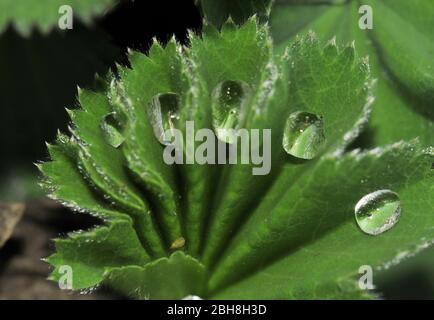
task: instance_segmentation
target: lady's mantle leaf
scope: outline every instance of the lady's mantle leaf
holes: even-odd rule
[[[432,227],[434,202],[433,197],[434,176],[431,167],[434,160],[434,150],[422,150],[418,142],[410,143],[398,143],[389,147],[361,153],[357,150],[342,157],[326,156],[308,165],[306,171],[295,180],[288,179],[295,169],[289,165],[280,176],[270,194],[280,191],[280,185],[288,186],[278,199],[265,199],[233,240],[232,244],[210,280],[211,289],[221,288],[235,280],[240,280],[243,274],[251,276],[218,294],[220,298],[231,298],[244,291],[249,299],[254,296],[251,288],[266,287],[261,294],[263,298],[276,299],[288,297],[299,298],[312,298],[323,296],[316,290],[328,291],[341,279],[355,274],[361,265],[381,266],[399,256],[403,257],[434,239],[434,231]],[[390,230],[378,236],[365,235],[355,224],[354,207],[363,196],[378,190],[391,190],[397,193],[401,202],[402,216],[397,224]],[[336,298],[346,293],[329,291]],[[229,271],[237,269],[237,273]]]
[[[144,267],[134,266],[129,266],[118,268],[114,268],[110,270],[107,278],[107,283],[126,295],[137,298],[158,300],[163,299],[181,299],[190,295],[203,296],[205,279],[206,274],[204,266],[197,260],[179,251],[174,253],[168,258],[161,258],[148,264]]]
[[[283,56],[275,55],[266,27],[251,19],[239,29],[232,23],[223,25],[221,33],[213,27],[206,26],[202,38],[191,35],[191,48],[185,48],[172,41],[164,48],[155,42],[148,55],[130,53],[131,68],[121,68],[97,92],[81,91],[78,96],[81,108],[69,112],[72,120],[70,138],[60,134],[56,145],[48,146],[53,161],[39,165],[45,177],[42,183],[52,197],[80,212],[87,212],[103,218],[105,225],[86,233],[70,235],[70,239],[56,240],[57,251],[49,260],[55,267],[52,279],[60,279],[58,272],[61,265],[70,265],[74,270],[74,288],[83,288],[105,283],[131,297],[158,299],[182,298],[189,295],[198,295],[204,298],[366,298],[351,278],[362,264],[380,266],[428,245],[433,238],[432,165],[433,149],[423,150],[417,142],[401,143],[370,151],[345,153],[348,146],[359,134],[367,122],[372,101],[370,72],[367,60],[357,58],[353,44],[339,49],[333,39],[324,45],[312,34],[300,37],[290,45]],[[161,136],[162,126],[180,129],[184,136],[188,127],[182,122],[194,120],[199,128],[218,129],[224,109],[219,108],[220,101],[229,102],[235,110],[232,120],[222,125],[251,129],[272,129],[272,174],[252,177],[252,165],[168,165],[163,159],[166,142]],[[396,192],[401,202],[402,218],[393,228],[377,236],[367,235],[358,228],[354,216],[355,204],[367,194],[386,189]],[[286,154],[282,144],[289,115],[305,115],[299,121],[321,122],[321,140],[312,157],[296,158],[286,139]],[[237,94],[235,100],[220,100],[221,93],[234,90]],[[291,128],[290,134],[304,134],[304,126],[295,131]]]
[[[70,234],[68,239],[55,239],[56,251],[58,251],[46,260],[55,267],[51,275],[51,280],[58,281],[65,275],[62,270],[62,266],[67,266],[71,268],[72,272],[72,289],[77,290],[90,288],[96,286],[104,279],[106,271],[110,268],[119,267],[127,265],[144,265],[150,261],[150,257],[145,251],[137,237],[133,227],[131,219],[126,218],[110,222],[107,227],[100,227],[94,230],[86,232],[78,232]]]
[[[45,33],[58,24],[59,18],[65,13],[63,10],[59,13],[61,7],[66,5],[72,8],[74,17],[80,17],[81,21],[90,22],[93,16],[99,14],[103,13],[116,4],[119,0],[100,0],[96,1],[88,0],[44,0],[40,1],[28,0],[2,0],[0,4],[0,32],[2,32],[9,23],[12,23],[17,30],[23,34],[29,34],[34,26],[38,28]]]

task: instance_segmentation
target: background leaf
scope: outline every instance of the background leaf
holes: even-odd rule
[[[218,27],[222,26],[230,16],[236,24],[241,24],[253,15],[257,15],[261,17],[268,16],[271,4],[273,0],[217,0],[219,1],[211,0],[195,0],[200,6],[207,21]]]
[[[118,2],[118,0],[101,0],[97,1],[83,0],[45,0],[41,1],[23,0],[18,1],[10,0],[5,0],[0,3],[0,33],[6,28],[8,24],[12,24],[19,32],[25,35],[29,35],[33,28],[37,28],[44,33],[48,32],[52,28],[57,27],[59,18],[63,15],[59,12],[59,8],[65,5],[70,6],[73,10],[74,17],[79,17],[81,21],[89,23],[93,16],[104,13]]]
[[[252,19],[239,29],[232,23],[225,24],[220,32],[213,27],[206,27],[201,38],[190,34],[191,46],[188,50],[171,40],[164,49],[155,41],[147,56],[134,52],[129,53],[131,68],[118,67],[116,75],[108,75],[110,85],[101,86],[98,92],[83,91],[79,93],[80,110],[72,111],[71,139],[60,134],[57,146],[49,146],[53,160],[39,166],[46,176],[45,186],[56,196],[64,195],[66,202],[85,198],[83,206],[77,203],[76,210],[90,213],[99,208],[107,223],[82,236],[91,246],[73,240],[59,243],[57,266],[77,253],[87,264],[79,265],[80,258],[73,260],[85,273],[93,267],[95,271],[86,282],[103,282],[135,298],[180,298],[191,294],[211,298],[370,298],[358,289],[353,277],[360,265],[387,266],[430,245],[432,237],[432,165],[434,156],[432,148],[424,149],[418,142],[400,143],[363,152],[346,150],[366,125],[372,101],[370,71],[367,59],[359,59],[352,44],[339,48],[333,39],[323,44],[313,33],[297,38],[280,58],[274,57],[267,29]],[[209,229],[204,228],[204,255],[200,256],[189,243],[198,225],[190,226],[186,201],[194,201],[199,197],[185,197],[193,180],[184,179],[189,170],[178,176],[179,167],[166,165],[162,158],[164,147],[155,131],[155,118],[149,110],[162,117],[167,116],[165,109],[153,109],[156,97],[167,94],[178,96],[183,120],[193,116],[200,94],[206,102],[212,100],[222,81],[243,81],[252,92],[244,96],[239,121],[249,129],[283,125],[288,113],[311,112],[321,118],[325,140],[311,160],[283,154],[284,129],[280,128],[274,142],[282,159],[276,173],[264,188],[245,175],[231,174],[244,171],[241,164],[226,164],[223,169],[232,180],[221,180],[211,198],[202,198],[204,205],[222,200],[225,215],[208,211],[206,216],[196,216],[197,220],[210,218]],[[373,236],[363,233],[355,224],[354,207],[364,195],[387,188],[398,194],[403,213],[399,223],[386,233]],[[140,259],[133,261],[128,253],[124,265],[119,266],[124,257],[120,251],[112,257],[103,246],[114,247],[120,239],[110,227],[118,221],[125,221],[127,214],[132,219],[126,230],[133,227],[137,236],[128,240],[131,249],[155,260]],[[173,241],[181,246],[160,248],[172,224],[164,221],[168,200],[179,205],[181,232],[190,236]],[[120,143],[115,145],[103,134],[106,127],[101,125],[109,114],[118,119]],[[77,173],[82,176],[80,183],[63,180]],[[265,111],[268,107],[277,108],[278,120]],[[240,192],[230,192],[236,196],[225,197],[226,192],[240,188]],[[97,233],[107,237],[99,245]],[[209,180],[205,170],[196,173]],[[226,64],[226,55],[237,57]],[[139,224],[136,217],[147,217]],[[245,50],[236,50],[241,42]],[[243,217],[231,220],[231,216]]]
[[[427,18],[434,9],[434,4],[430,1],[420,0],[410,3],[404,0],[369,1],[365,2],[353,1],[321,1],[317,4],[307,1],[281,1],[277,0],[273,8],[270,19],[272,33],[278,47],[283,50],[286,42],[296,34],[302,34],[312,30],[316,32],[322,40],[327,40],[336,35],[338,41],[343,42],[355,41],[358,53],[362,56],[368,55],[374,78],[378,79],[372,118],[368,132],[364,137],[364,143],[368,146],[382,145],[404,139],[419,137],[422,143],[432,146],[434,137],[433,112],[431,104],[434,87],[432,81],[434,66],[432,56],[432,21]],[[359,28],[359,20],[362,15],[358,12],[361,4],[368,4],[373,8],[373,30],[363,30]]]

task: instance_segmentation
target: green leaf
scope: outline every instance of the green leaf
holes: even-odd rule
[[[162,300],[173,299],[181,299],[191,295],[201,296],[203,293],[203,286],[205,278],[205,269],[200,262],[182,252],[179,251],[174,253],[168,258],[161,258],[148,264],[143,267],[135,266],[129,266],[111,269],[107,278],[107,283],[126,295],[129,296],[142,299]]]
[[[279,172],[281,165],[285,160],[282,145],[282,138],[284,123],[289,113],[307,111],[315,114],[323,120],[326,139],[325,148],[334,148],[340,150],[350,143],[357,136],[361,126],[366,122],[372,97],[370,90],[369,69],[366,61],[358,61],[355,56],[354,48],[349,46],[339,52],[335,43],[329,43],[324,49],[312,33],[311,35],[294,42],[287,52],[287,57],[282,61],[283,69],[280,73],[289,74],[288,79],[280,78],[281,84],[275,84],[277,89],[269,93],[269,97],[262,101],[262,95],[253,100],[251,109],[256,111],[256,118],[245,124],[245,128],[265,129],[270,127],[273,133],[271,149],[280,151],[273,151],[272,170],[270,175],[253,177],[250,166],[237,166],[227,169],[224,176],[221,180],[221,189],[222,195],[217,195],[217,209],[214,215],[207,240],[209,244],[204,250],[204,261],[208,264],[212,264],[226,242],[217,239],[228,239],[245,219],[251,209],[267,189],[275,175]],[[263,84],[269,85],[277,75],[272,72],[262,79]],[[262,114],[258,115],[260,109],[263,109]],[[290,83],[286,89],[282,87]]]
[[[265,87],[267,81],[271,81],[270,87],[274,86],[277,71],[272,56],[271,45],[266,28],[256,26],[256,21],[252,20],[238,29],[231,25],[225,25],[220,35],[212,26],[207,29],[209,37],[203,41],[193,40],[191,51],[193,61],[198,65],[197,72],[204,80],[206,88],[205,94],[215,95],[216,90],[220,90],[220,85],[227,80],[236,83],[242,83],[246,89],[243,95],[241,104],[237,110],[237,120],[241,127],[250,129],[249,120],[256,108],[266,109],[270,99],[270,94]],[[249,198],[240,196],[237,191],[230,191],[239,188],[238,181],[245,186],[244,181],[251,178],[251,166],[236,167],[226,166],[221,172],[215,195],[211,204],[216,212],[208,215],[207,220],[208,229],[204,232],[209,235],[204,240],[204,261],[211,259],[210,255],[224,244],[224,240],[216,242],[216,239],[224,239],[230,229],[231,222],[237,219],[236,213],[240,214],[244,211],[231,208],[232,217],[226,216],[226,212],[219,213],[221,204],[228,204],[229,207],[234,205],[232,192],[236,193],[236,199],[242,201],[236,205],[243,209],[250,203]],[[241,177],[247,173],[247,177],[233,181],[228,180],[231,172],[237,168]],[[227,61],[226,57],[235,55],[240,58]],[[227,218],[232,220],[223,226],[219,224]],[[248,92],[264,92],[265,96],[255,95]],[[213,63],[204,63],[212,56]],[[257,117],[264,121],[265,114]],[[256,190],[251,191],[261,191],[258,184]],[[240,55],[240,45],[243,51]],[[256,128],[262,128],[257,123]]]
[[[144,265],[151,259],[145,251],[136,235],[131,219],[124,217],[124,219],[118,219],[108,223],[108,226],[100,227],[90,231],[84,232],[78,232],[70,234],[68,239],[59,239],[55,240],[56,252],[46,260],[55,267],[51,275],[51,280],[57,281],[61,280],[64,273],[61,266],[67,266],[71,268],[72,272],[72,290],[78,290],[91,288],[99,284],[106,277],[106,273],[109,269],[126,265]]]
[[[108,143],[104,134],[102,123],[105,116],[111,112],[111,108],[108,98],[103,94],[86,91],[80,91],[79,96],[80,105],[83,109],[69,112],[74,125],[71,131],[74,136],[77,140],[80,149],[79,154],[79,162],[86,174],[88,179],[91,179],[96,187],[105,197],[108,200],[116,203],[121,210],[125,210],[133,217],[135,222],[143,231],[139,230],[140,237],[146,242],[150,251],[154,254],[159,256],[163,255],[165,251],[151,217],[149,206],[146,201],[142,199],[140,192],[135,186],[124,167],[124,163],[125,159],[121,151]]]
[[[190,48],[185,48],[171,40],[165,48],[154,42],[148,56],[130,51],[131,68],[118,67],[116,75],[109,75],[109,84],[103,83],[96,92],[82,91],[78,94],[81,108],[71,111],[71,137],[60,135],[57,144],[49,147],[52,161],[39,165],[45,177],[42,183],[55,198],[76,209],[102,217],[106,225],[79,236],[57,241],[57,252],[49,261],[57,268],[63,265],[73,265],[78,289],[103,283],[133,298],[148,299],[178,299],[191,295],[207,298],[280,298],[373,298],[360,290],[354,277],[360,265],[387,266],[396,262],[407,253],[416,252],[430,244],[433,238],[432,223],[433,150],[416,141],[402,142],[368,151],[347,151],[366,126],[372,102],[372,83],[368,61],[358,56],[353,45],[338,46],[334,39],[323,43],[312,33],[299,37],[289,45],[283,55],[275,54],[266,26],[252,19],[241,27],[227,22],[220,31],[207,25],[201,38],[190,34]],[[178,129],[183,135],[183,160],[203,141],[189,141],[187,121],[194,121],[198,128],[214,129],[214,147],[228,148],[240,139],[235,135],[219,133],[218,128],[271,130],[270,174],[252,175],[255,164],[198,164],[167,164],[162,155],[173,146],[163,132]],[[381,214],[371,221],[364,218],[378,207]],[[386,216],[386,224],[372,226]],[[267,147],[265,141],[253,148]],[[237,156],[245,155],[245,151],[237,150]]]
[[[58,24],[59,19],[65,14],[64,10],[59,11],[61,7],[66,5],[72,7],[74,18],[79,17],[81,21],[89,23],[95,15],[99,15],[112,8],[119,0],[102,0],[98,1],[84,0],[61,0],[41,1],[23,0],[19,1],[9,0],[3,0],[0,5],[0,33],[11,23],[20,33],[26,35],[30,34],[33,28],[36,27],[43,32],[46,33]]]
[[[268,16],[272,2],[272,0],[196,0],[197,3],[201,8],[205,17],[209,22],[218,27],[222,26],[230,16],[236,24],[241,24],[248,20],[247,19],[256,14],[263,17]]]
[[[125,142],[122,147],[129,168],[138,181],[149,191],[152,197],[151,201],[155,202],[159,212],[159,219],[164,228],[166,240],[170,247],[173,242],[182,237],[179,207],[179,192],[175,177],[177,173],[175,168],[165,164],[163,160],[163,147],[155,137],[153,125],[149,117],[152,99],[161,93],[172,92],[181,94],[182,86],[182,81],[178,74],[180,65],[175,42],[171,41],[164,51],[158,43],[154,43],[150,50],[149,57],[138,53],[131,54],[131,59],[132,70],[120,70],[120,79],[112,86],[111,99],[115,109],[124,117],[126,122],[124,130]],[[156,82],[153,75],[159,74],[160,81]]]
[[[217,267],[210,281],[211,290],[220,288],[237,280],[244,279],[223,290],[214,297],[226,299],[234,298],[242,294],[247,299],[256,297],[255,288],[261,287],[261,298],[267,299],[300,298],[334,298],[345,297],[345,290],[340,290],[336,284],[342,279],[356,275],[360,266],[384,267],[399,260],[423,247],[433,238],[432,217],[434,202],[432,196],[434,174],[431,168],[434,158],[433,150],[422,150],[419,144],[415,143],[398,143],[389,147],[365,152],[355,151],[341,158],[332,155],[326,156],[308,166],[308,170],[288,187],[277,202],[265,199],[233,241],[228,253]],[[398,193],[402,209],[401,219],[392,229],[378,236],[365,235],[357,226],[354,217],[354,206],[366,193],[387,189]],[[284,173],[277,181],[276,185],[289,182]],[[238,273],[232,273],[235,267]],[[288,171],[295,170],[289,166]]]
[[[321,39],[326,40],[336,36],[339,42],[355,42],[360,56],[369,56],[373,76],[378,80],[369,135],[367,137],[369,146],[384,145],[398,140],[419,137],[421,142],[428,144],[434,144],[434,114],[431,106],[434,90],[433,76],[434,72],[432,31],[434,27],[429,17],[434,11],[434,3],[422,0],[410,2],[403,0],[387,0],[383,1],[331,1],[313,5],[310,1],[277,1],[273,8],[270,19],[273,37],[280,51],[283,51],[288,40],[299,33],[307,33],[310,29],[317,33]],[[371,6],[373,13],[373,30],[363,30],[359,28],[359,20],[362,16],[358,10],[362,4]]]
[[[113,218],[117,218],[122,215],[111,210],[83,179],[78,167],[76,164],[78,156],[77,146],[67,137],[63,135],[59,135],[56,145],[48,145],[51,161],[37,165],[45,178],[41,181],[41,185],[51,198],[60,202],[75,211],[79,211],[86,212],[104,220],[109,220]]]
[[[70,110],[69,113],[74,125],[72,129],[72,133],[79,143],[80,149],[79,157],[85,168],[95,173],[94,180],[103,193],[110,195],[115,201],[120,203],[127,209],[133,211],[146,211],[147,209],[145,204],[138,194],[139,192],[129,180],[123,167],[124,158],[121,152],[107,142],[104,130],[104,117],[112,111],[107,97],[103,94],[79,90],[79,99],[80,105],[84,109]],[[96,127],[95,123],[100,123]]]

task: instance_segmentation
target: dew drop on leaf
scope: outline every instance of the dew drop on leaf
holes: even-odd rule
[[[175,93],[162,93],[164,94],[159,94],[152,98],[152,101],[147,109],[149,118],[153,128],[154,134],[160,143],[164,145],[169,145],[171,142],[171,137],[166,135],[167,131],[172,132],[176,127],[176,123],[179,119],[179,110],[180,106],[179,95]]]
[[[288,118],[285,127],[282,145],[287,153],[295,157],[303,159],[313,159],[319,152],[326,141],[324,133],[324,129],[322,117],[308,112],[299,111],[291,114]]]
[[[356,221],[361,230],[366,233],[372,235],[378,235],[392,228],[399,220],[401,213],[401,205],[399,197],[395,192],[388,190],[379,190],[366,195],[359,200],[355,207],[355,215]]]
[[[119,125],[117,119],[116,121],[115,113],[110,113],[104,117],[101,123],[101,127],[103,131],[105,139],[112,147],[117,148],[125,141],[125,139],[121,132],[119,130]]]
[[[212,103],[213,125],[217,136],[221,141],[229,143],[234,143],[236,139],[236,129],[238,129],[240,125],[240,121],[243,111],[243,107],[250,90],[245,82],[228,80],[217,85],[212,94]]]
[[[195,295],[189,295],[185,297],[181,300],[204,300],[200,297]]]

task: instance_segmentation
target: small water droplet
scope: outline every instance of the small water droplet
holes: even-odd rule
[[[118,122],[116,118],[116,114],[114,112],[109,114],[104,117],[101,123],[101,127],[103,131],[106,142],[110,144],[112,147],[117,148],[122,145],[122,144],[125,140],[124,136],[122,134],[118,128],[120,127]]]
[[[401,206],[398,194],[389,190],[379,190],[364,196],[355,206],[355,215],[356,221],[361,230],[366,233],[372,235],[378,235],[390,229],[398,222],[401,214]]]
[[[249,87],[245,82],[228,80],[218,84],[213,91],[212,100],[213,124],[217,136],[221,141],[229,143],[234,143],[236,139],[236,135],[234,134],[240,125],[243,112],[244,103],[250,91]]]
[[[170,130],[172,132],[176,127],[176,123],[179,118],[179,114],[178,114],[180,106],[179,95],[175,93],[165,93],[163,94],[159,94],[154,97],[151,102],[147,109],[151,124],[152,124],[154,133],[159,142],[164,145],[169,145],[171,142],[171,137],[166,136],[166,131]]]
[[[303,159],[313,159],[318,153],[325,142],[324,127],[322,117],[308,112],[299,111],[293,113],[289,116],[285,126],[283,141],[282,143],[283,147],[287,153],[295,157]]]

